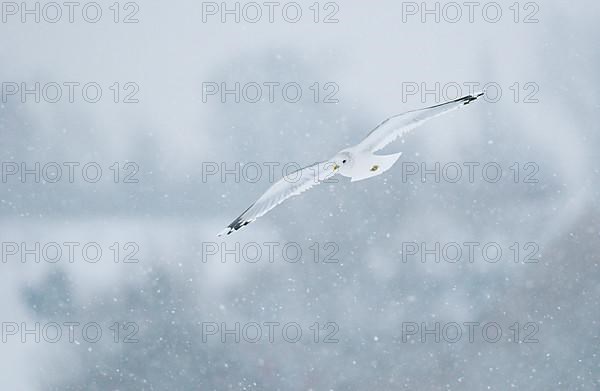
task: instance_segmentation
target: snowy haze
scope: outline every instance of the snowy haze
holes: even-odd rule
[[[588,390],[600,387],[598,255],[600,240],[598,46],[597,1],[521,3],[516,24],[513,1],[497,2],[503,13],[499,23],[487,22],[477,7],[471,24],[466,6],[458,23],[406,14],[406,1],[358,2],[318,3],[320,21],[335,11],[338,23],[314,23],[313,2],[298,2],[304,14],[298,23],[285,22],[278,7],[270,24],[266,7],[259,23],[203,15],[203,2],[138,2],[137,24],[113,23],[112,2],[99,2],[104,12],[98,24],[86,23],[77,12],[74,23],[20,22],[18,14],[0,23],[0,81],[4,83],[99,83],[104,94],[98,103],[86,103],[80,95],[54,103],[9,95],[0,104],[0,155],[5,175],[11,163],[97,163],[104,173],[96,184],[82,180],[78,170],[72,184],[66,168],[57,184],[9,174],[0,184],[0,230],[3,246],[0,280],[2,327],[0,374],[4,388],[16,390],[167,390],[464,390]],[[286,163],[309,165],[361,140],[379,122],[390,115],[456,98],[455,88],[473,82],[501,86],[502,98],[488,87],[486,99],[432,121],[386,148],[383,153],[404,152],[398,164],[379,177],[350,184],[346,178],[319,186],[291,200],[226,239],[215,236],[270,186],[267,164],[277,163],[275,180]],[[251,83],[281,83],[299,83],[304,96],[296,103],[285,102],[277,88],[273,101],[235,103],[234,97],[202,96],[207,83],[234,85]],[[267,332],[266,321],[300,325],[303,339],[293,344],[276,329],[273,343],[265,336],[256,343],[230,335],[206,335],[206,324],[234,329],[254,322]],[[454,332],[407,336],[407,326],[442,327],[455,323],[499,324],[503,335],[496,343],[482,337],[481,325],[470,342],[466,325],[457,341]],[[64,325],[62,339],[52,344],[53,331],[41,332],[51,322],[98,323],[103,333],[98,343],[83,339],[79,328],[72,343]],[[63,258],[51,263],[36,255],[8,255],[11,244],[62,244]],[[100,262],[68,261],[64,242],[95,243],[104,251]],[[462,247],[462,259],[455,263],[408,253],[423,242],[428,250],[454,242]],[[261,166],[263,176],[257,181],[205,173],[211,163],[231,169],[237,164]],[[436,163],[462,166],[462,180],[406,174],[413,167],[433,169]],[[115,103],[111,85],[120,82],[120,102],[127,95],[124,83],[136,82],[138,103]],[[502,249],[503,259],[493,264],[481,258],[481,247],[490,242]],[[481,166],[492,163],[503,170],[499,182],[482,179]],[[114,262],[111,246],[117,242],[121,259],[134,250],[137,263]],[[479,243],[475,260],[469,263],[466,243]],[[222,261],[223,252],[212,245],[241,249]],[[123,183],[124,176],[136,170],[137,183]],[[474,180],[470,182],[465,164],[476,164]],[[119,162],[119,183],[114,183],[112,165]],[[337,103],[323,102],[335,86]],[[120,20],[134,10],[121,3]],[[262,257],[254,263],[252,245],[261,249]],[[278,243],[271,263],[267,243]],[[439,83],[441,92],[422,93],[421,86],[432,89]],[[297,262],[289,262],[299,247],[303,251]],[[136,343],[123,343],[134,329]],[[314,83],[319,83],[318,103],[314,101]],[[113,324],[121,325],[116,343]],[[314,341],[314,323],[322,328]],[[520,262],[513,261],[516,242]],[[418,94],[405,93],[416,85]],[[522,23],[530,16],[538,23]]]

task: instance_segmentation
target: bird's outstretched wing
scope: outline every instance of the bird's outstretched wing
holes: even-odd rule
[[[446,113],[466,105],[484,95],[484,91],[474,96],[470,95],[448,102],[422,109],[407,112],[388,118],[371,131],[357,146],[358,150],[373,152],[380,150],[404,134],[419,126],[428,120]]]
[[[253,204],[221,232],[217,236],[228,235],[262,216],[287,199],[300,194],[318,184],[335,175],[334,166],[333,162],[327,161],[313,164],[285,176],[275,183]]]

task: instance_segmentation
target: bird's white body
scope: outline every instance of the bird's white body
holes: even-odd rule
[[[351,149],[347,151],[351,157],[350,164],[345,164],[340,167],[339,174],[350,178],[352,183],[358,181],[374,177],[382,174],[391,168],[401,156],[403,152],[389,155],[378,155],[365,151]]]
[[[390,169],[401,156],[402,152],[389,155],[379,155],[375,153],[406,133],[421,125],[428,120],[464,106],[481,97],[485,93],[481,93],[474,96],[470,95],[445,103],[423,109],[411,111],[388,118],[371,131],[360,143],[337,153],[334,157],[323,162],[316,163],[284,177],[275,183],[252,205],[218,235],[230,234],[265,214],[287,199],[303,192],[331,177],[338,174],[351,178],[351,182],[359,181],[380,175]]]

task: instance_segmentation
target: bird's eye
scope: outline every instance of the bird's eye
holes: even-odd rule
[[[341,162],[344,164],[348,161],[345,159]]]

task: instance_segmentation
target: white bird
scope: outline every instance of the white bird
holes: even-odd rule
[[[390,117],[382,122],[374,129],[357,145],[340,151],[332,158],[303,168],[285,176],[275,183],[255,202],[221,232],[217,236],[228,235],[264,215],[287,199],[300,194],[305,191],[339,173],[344,176],[351,178],[351,182],[362,180],[380,175],[391,168],[403,153],[398,153],[390,155],[378,155],[374,154],[401,136],[431,119],[466,105],[482,96],[484,91],[474,96],[470,95],[448,102],[422,109],[410,111]]]

